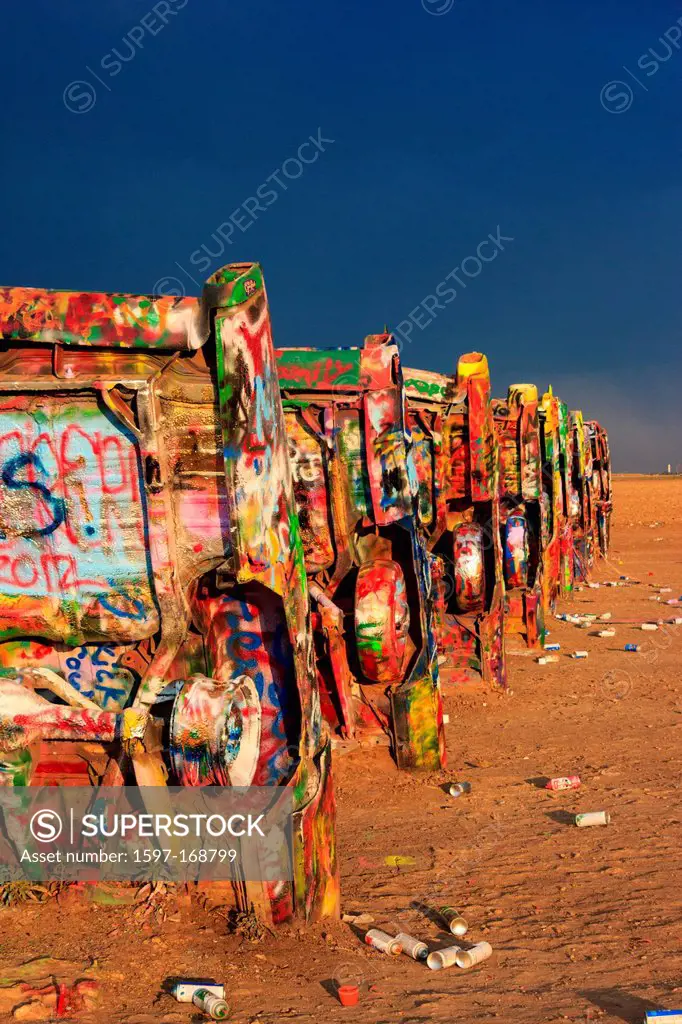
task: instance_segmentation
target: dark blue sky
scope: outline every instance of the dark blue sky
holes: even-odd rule
[[[446,276],[455,270],[464,284],[430,319],[423,306],[404,350],[405,362],[451,372],[460,351],[479,347],[488,354],[498,394],[513,380],[553,381],[559,393],[610,428],[616,469],[651,470],[682,462],[680,232],[682,217],[680,174],[682,51],[682,3],[659,0],[344,0],[258,0],[238,5],[225,0],[123,0],[3,4],[3,134],[1,283],[146,292],[175,276],[191,295],[211,250],[210,269],[234,260],[259,259],[265,269],[277,344],[351,345],[387,324],[396,328],[429,295],[449,296]],[[510,241],[491,262],[466,261],[497,227]],[[302,151],[313,163],[297,164],[297,150],[318,128],[331,143]],[[261,185],[259,210],[239,208]]]

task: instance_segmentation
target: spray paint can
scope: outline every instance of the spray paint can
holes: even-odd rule
[[[598,616],[599,620],[602,621],[606,621],[610,620],[612,616],[612,612],[606,612]]]
[[[616,635],[616,631],[613,629],[602,630],[596,631],[595,635],[598,637],[604,638],[608,637],[612,637]]]
[[[449,794],[455,798],[465,794],[469,794],[471,791],[471,784],[467,782],[453,783],[449,788]]]
[[[429,953],[427,944],[405,933],[399,933],[396,937],[396,941],[400,942],[403,952],[407,955],[418,961],[423,962],[428,959]]]
[[[430,953],[427,959],[427,966],[432,970],[438,970],[456,965],[457,961],[457,955],[462,951],[460,947],[456,946],[453,946]]]
[[[597,825],[608,825],[610,822],[610,813],[603,811],[598,812],[589,812],[575,815],[575,823],[577,827],[589,827]]]
[[[580,776],[575,775],[568,777],[559,777],[550,779],[546,784],[545,788],[552,791],[562,791],[580,788],[581,784]]]
[[[536,663],[542,665],[551,663],[555,663],[559,661],[559,657],[555,655],[550,655],[546,656],[542,656],[536,659]]]
[[[589,582],[586,584],[588,588],[593,589],[597,589],[601,586],[599,582]]]
[[[389,955],[396,956],[400,955],[402,951],[402,945],[398,940],[387,933],[379,929],[370,929],[365,936],[365,943],[375,949]]]
[[[658,625],[650,622],[646,622],[641,624],[641,631],[655,631],[658,629]]]
[[[224,985],[211,982],[191,982],[177,982],[173,988],[173,995],[178,1002],[191,1003],[195,993],[199,991],[208,992],[215,995],[221,999],[225,999],[225,992]]]
[[[638,652],[640,649],[639,645],[630,643],[624,645],[624,651],[629,652]]]
[[[443,907],[438,910],[440,915],[450,931],[455,936],[460,937],[466,934],[468,930],[468,926],[466,921],[456,909],[451,907]]]
[[[226,1020],[229,1014],[229,1007],[225,999],[206,989],[199,989],[192,995],[192,1003],[215,1020]]]
[[[551,642],[553,643],[545,644],[544,651],[560,651],[561,647],[560,643],[556,642]]]
[[[576,651],[570,656],[574,659],[585,659],[589,656],[587,651]]]
[[[457,966],[464,969],[468,969],[486,960],[491,956],[493,951],[491,945],[486,942],[480,942],[468,950],[460,950],[456,957]]]

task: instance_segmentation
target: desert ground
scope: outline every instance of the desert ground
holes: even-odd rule
[[[195,904],[167,902],[165,917],[142,918],[131,908],[106,908],[78,896],[0,911],[0,975],[20,960],[46,955],[94,964],[102,992],[97,1013],[70,1019],[126,1022],[181,1022],[202,1018],[161,991],[163,979],[173,975],[212,975],[225,983],[234,1022],[272,1024],[283,1021],[411,1024],[500,1021],[504,1024],[546,1024],[556,1021],[640,1022],[646,1008],[682,1008],[682,891],[678,861],[681,847],[682,625],[646,632],[616,620],[682,616],[682,611],[652,600],[660,586],[673,588],[661,600],[682,596],[682,478],[616,477],[613,541],[609,562],[599,564],[592,579],[603,582],[627,576],[639,584],[582,590],[560,609],[612,613],[616,636],[602,639],[567,623],[551,621],[551,640],[562,643],[559,663],[540,666],[529,656],[510,656],[510,689],[505,695],[473,688],[446,695],[449,769],[436,774],[399,774],[384,747],[354,750],[335,759],[343,913],[372,915],[376,926],[409,931],[442,946],[450,944],[444,931],[418,908],[420,903],[455,904],[470,923],[466,940],[491,942],[493,957],[474,969],[433,972],[405,957],[389,958],[364,946],[351,923],[289,928],[256,942],[228,932],[223,918]],[[343,1009],[334,994],[335,982],[349,977],[362,980],[359,1006]],[[576,811],[610,811],[611,825],[580,830],[571,822]],[[539,780],[578,773],[582,789],[554,794],[543,789]],[[446,782],[470,781],[471,794],[454,799],[446,793]],[[570,660],[567,651],[588,650],[587,660]],[[639,654],[622,650],[629,641],[642,645]]]

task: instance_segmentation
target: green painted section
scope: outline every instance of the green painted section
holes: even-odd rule
[[[361,382],[361,365],[362,349],[313,350],[282,350],[277,353],[277,366],[281,387],[307,389],[340,386],[359,387]]]
[[[220,269],[210,279],[211,284],[222,286],[233,283],[233,287],[229,295],[222,305],[227,308],[240,305],[248,301],[257,292],[263,290],[264,286],[262,269],[258,264],[254,264],[246,270],[232,270],[229,266]]]
[[[436,396],[445,399],[447,396],[447,387],[434,381],[430,381],[417,378],[411,378],[404,381],[405,389],[412,389],[429,398]]]

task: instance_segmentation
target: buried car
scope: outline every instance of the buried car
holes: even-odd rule
[[[0,288],[0,770],[5,784],[177,785],[289,786],[294,794],[294,883],[234,883],[236,909],[256,908],[270,922],[337,914],[339,900],[329,736],[322,719],[314,664],[309,602],[262,271],[257,264],[231,264],[212,275],[200,299]]]

